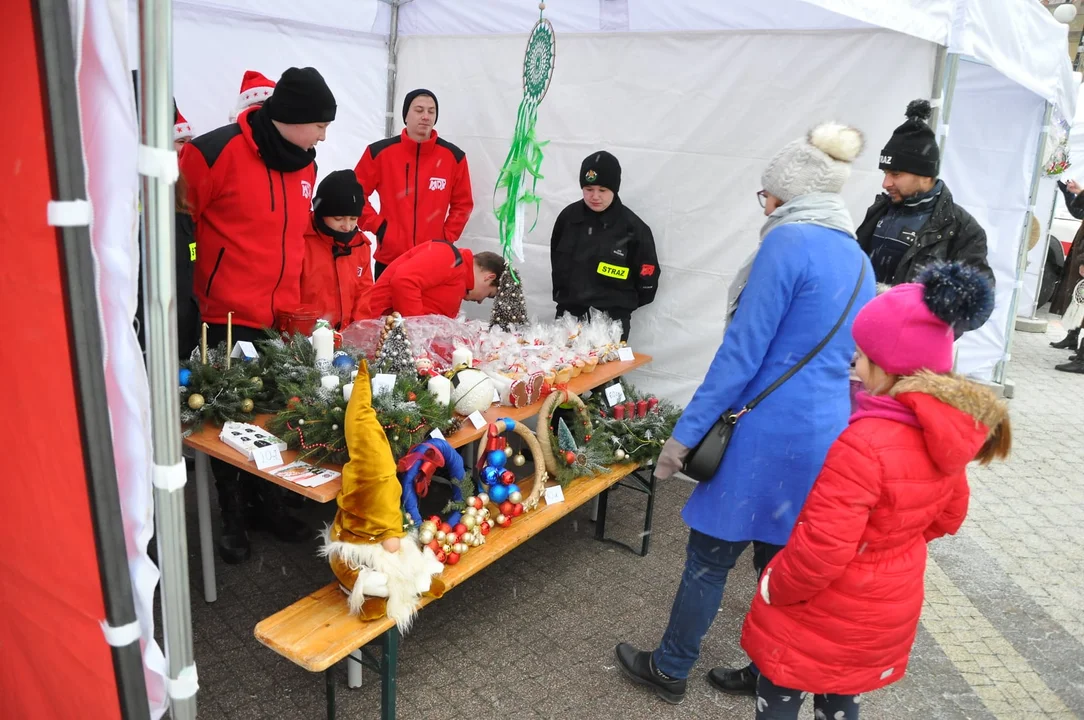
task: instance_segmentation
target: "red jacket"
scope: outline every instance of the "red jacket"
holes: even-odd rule
[[[463,151],[451,143],[439,138],[435,129],[428,140],[419,144],[409,138],[404,129],[401,135],[374,143],[367,147],[355,169],[357,178],[367,194],[376,191],[380,200],[380,213],[376,212],[371,203],[366,203],[358,226],[377,235],[376,261],[386,265],[400,255],[421,243],[440,239],[454,242],[459,239],[474,206],[467,160]]]
[[[991,392],[959,377],[924,374],[903,379],[894,389],[895,399],[862,397],[858,413],[830,449],[824,465],[802,509],[790,539],[765,570],[742,631],[742,645],[764,675],[778,685],[812,693],[859,694],[891,684],[904,676],[924,600],[923,584],[928,541],[957,532],[966,516],[969,494],[965,470],[1007,411]]]
[[[313,164],[293,173],[270,170],[259,157],[247,116],[260,108],[252,108],[241,113],[237,122],[196,138],[180,156],[180,169],[189,187],[189,198],[195,223],[196,263],[194,274],[194,290],[204,322],[224,324],[230,311],[236,324],[257,328],[272,327],[277,310],[295,310],[300,303],[300,281],[305,232],[308,227],[316,170]]]
[[[456,317],[467,292],[474,288],[474,267],[472,251],[461,249],[447,242],[432,242],[413,248],[390,264],[374,285],[370,301],[371,318],[378,318],[396,311],[405,317],[435,314]]]
[[[343,329],[356,321],[369,318],[369,301],[373,286],[369,240],[359,231],[349,246],[350,254],[344,254],[341,247],[336,252],[334,240],[318,230],[313,220],[305,236],[305,249],[301,280],[301,302],[305,307],[313,309],[330,322],[335,329]]]

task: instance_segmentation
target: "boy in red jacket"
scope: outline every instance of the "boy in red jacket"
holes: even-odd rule
[[[465,153],[458,147],[438,136],[434,128],[439,113],[435,93],[417,88],[406,95],[402,111],[403,120],[406,126],[400,135],[370,144],[355,169],[358,180],[367,191],[378,193],[380,201],[379,215],[369,204],[364,209],[360,228],[377,236],[375,277],[379,279],[384,270],[393,260],[416,246],[435,239],[453,242],[459,239],[473,208],[473,203],[469,172]]]
[[[193,286],[203,321],[209,324],[208,341],[213,347],[226,339],[228,314],[232,312],[234,341],[261,341],[280,309],[295,309],[300,303],[300,283],[305,231],[309,227],[312,192],[315,181],[315,147],[336,115],[335,97],[315,68],[288,68],[263,106],[251,107],[240,113],[237,121],[194,139],[179,157],[180,171],[189,189],[188,206],[195,225],[196,261]],[[251,555],[245,516],[248,500],[258,501],[255,519],[282,540],[303,541],[311,534],[300,521],[284,513],[276,487],[263,481],[251,480],[249,493],[243,491],[240,471],[227,463],[211,460],[224,524],[218,550],[226,563],[241,563]]]
[[[331,173],[321,181],[314,199],[310,226],[305,236],[306,245],[301,280],[301,300],[303,305],[314,309],[337,330],[348,326],[355,321],[369,317],[369,300],[373,285],[369,241],[358,229],[357,223],[365,202],[363,189],[351,170],[342,170]]]
[[[505,261],[501,256],[491,252],[472,253],[469,249],[461,249],[447,241],[432,241],[414,248],[391,263],[374,286],[370,302],[370,317],[377,318],[396,312],[406,317],[434,314],[455,318],[464,299],[480,303],[486,298],[495,298],[499,279],[505,268]]]
[[[860,695],[898,681],[905,674],[924,599],[923,584],[928,542],[960,529],[968,508],[967,464],[976,459],[985,464],[1008,455],[1012,443],[1007,408],[986,388],[952,374],[954,326],[963,326],[993,305],[993,289],[980,270],[957,262],[930,267],[913,283],[898,285],[870,302],[857,315],[852,332],[860,353],[856,369],[867,391],[859,394],[857,413],[831,448],[786,545],[766,567],[743,628],[742,645],[759,669],[756,720],[793,720],[806,697],[813,694],[816,716],[844,720],[858,720]]]

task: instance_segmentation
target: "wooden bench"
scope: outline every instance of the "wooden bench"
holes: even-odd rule
[[[381,677],[381,716],[383,720],[395,718],[398,647],[400,637],[393,621],[387,618],[366,622],[349,615],[346,598],[336,581],[258,623],[255,629],[255,637],[262,643],[289,660],[311,672],[325,672],[327,693],[327,718],[335,718],[335,692],[334,665],[347,658],[375,670]],[[604,540],[608,491],[623,480],[637,475],[638,467],[632,463],[613,467],[608,473],[592,478],[580,478],[569,485],[562,503],[545,505],[516,519],[509,528],[495,529],[488,537],[485,545],[469,550],[456,565],[447,567],[442,574],[448,592],[549,526],[596,497],[600,500],[595,537]],[[634,478],[647,489],[648,499],[642,554],[646,554],[650,532],[654,489],[654,479]],[[381,654],[378,659],[364,647],[374,643],[381,645]],[[362,660],[350,654],[361,650]],[[425,598],[423,607],[434,599]]]

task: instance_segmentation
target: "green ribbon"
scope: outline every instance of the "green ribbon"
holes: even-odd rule
[[[539,141],[535,133],[538,103],[525,95],[519,106],[516,125],[508,155],[498,175],[494,191],[494,212],[499,224],[499,238],[503,255],[508,264],[513,278],[518,284],[519,280],[512,264],[515,256],[513,248],[517,210],[522,205],[532,205],[536,208],[534,222],[526,232],[531,232],[536,227],[541,197],[535,193],[538,180],[543,178],[540,170],[543,159],[543,149],[549,141]],[[498,194],[503,188],[505,192],[503,201],[498,204]]]

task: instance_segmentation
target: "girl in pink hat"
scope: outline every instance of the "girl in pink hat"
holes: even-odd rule
[[[858,720],[861,694],[889,685],[904,677],[924,598],[923,581],[929,541],[958,532],[967,512],[969,491],[965,468],[974,459],[984,464],[1009,456],[1011,433],[1007,409],[989,389],[952,374],[954,329],[989,311],[994,293],[987,279],[972,267],[954,263],[932,266],[913,283],[899,285],[872,300],[857,314],[852,331],[859,352],[856,369],[865,387],[849,425],[832,446],[787,543],[765,569],[743,629],[742,645],[761,672],[757,687],[756,720],[797,719],[802,702],[811,694],[817,719]]]

